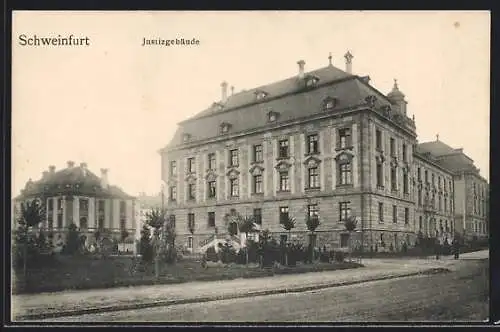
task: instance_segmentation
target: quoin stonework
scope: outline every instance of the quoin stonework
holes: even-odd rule
[[[83,162],[77,167],[73,161],[68,161],[65,168],[58,170],[52,164],[47,171],[43,171],[41,179],[36,181],[29,179],[20,195],[14,199],[14,214],[13,223],[17,221],[16,216],[25,202],[37,199],[43,204],[46,214],[46,219],[40,228],[48,231],[49,239],[55,242],[66,237],[69,224],[74,224],[90,241],[98,229],[103,237],[109,237],[109,239],[120,239],[120,235],[125,229],[133,240],[136,231],[135,208],[135,197],[129,195],[117,186],[108,183],[108,170],[102,167],[100,177],[89,170],[87,164]]]
[[[221,99],[195,116],[180,123],[172,140],[160,152],[162,159],[162,179],[165,184],[165,201],[180,240],[190,249],[203,246],[216,233],[223,235],[228,233],[228,214],[253,215],[261,229],[267,229],[277,238],[285,239],[289,235],[280,225],[283,218],[294,217],[297,223],[291,234],[293,239],[307,241],[306,217],[319,218],[321,223],[316,232],[316,246],[336,248],[348,247],[348,235],[343,222],[352,215],[358,219],[357,228],[351,243],[366,249],[393,246],[396,250],[406,243],[412,246],[418,233],[451,240],[456,231],[469,236],[487,236],[488,185],[471,160],[459,149],[453,149],[439,140],[418,144],[415,118],[408,116],[405,96],[395,80],[392,90],[386,95],[370,84],[370,77],[352,73],[353,56],[349,51],[345,55],[345,70],[337,69],[330,61],[326,67],[311,71],[305,71],[305,61],[297,61],[298,71],[293,77],[253,89],[235,93],[233,86],[228,93],[228,82],[221,83]]]

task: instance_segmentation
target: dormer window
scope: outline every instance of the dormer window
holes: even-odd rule
[[[220,132],[224,134],[228,132],[229,132],[231,125],[228,123],[222,123],[220,126]]]
[[[187,143],[191,138],[191,135],[186,133],[184,135],[183,133],[182,139],[183,143]]]
[[[222,110],[223,106],[222,104],[216,102],[215,101],[212,105],[213,108],[218,111]]]
[[[278,117],[278,113],[273,111],[269,111],[268,114],[268,120],[269,122],[273,122],[277,121]]]
[[[377,99],[377,97],[372,95],[365,97],[365,99],[366,103],[371,106],[374,106]]]
[[[324,111],[328,111],[332,110],[336,107],[337,103],[337,99],[335,98],[328,97],[323,103],[323,109]]]
[[[268,93],[264,92],[266,91],[260,91],[260,90],[255,92],[256,98],[257,100],[261,100],[265,98],[266,96],[267,98]]]
[[[314,87],[318,82],[319,80],[320,79],[314,76],[310,77],[307,77],[306,80],[306,87]]]

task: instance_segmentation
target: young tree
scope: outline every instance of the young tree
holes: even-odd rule
[[[26,275],[28,244],[30,241],[30,236],[29,232],[31,228],[36,227],[44,221],[45,217],[45,210],[43,206],[40,201],[36,199],[32,201],[27,201],[21,204],[21,210],[18,219],[19,229],[19,233],[18,242],[22,245],[23,249],[23,275]]]
[[[156,277],[159,277],[160,269],[160,263],[162,252],[164,247],[160,241],[160,234],[164,227],[166,219],[166,209],[154,208],[146,213],[146,224],[153,228],[153,244],[155,263],[155,273]]]
[[[144,225],[141,231],[140,246],[140,251],[142,258],[143,261],[147,262],[151,262],[153,257],[152,257],[151,236],[150,227],[149,229],[148,225]]]
[[[294,227],[295,229],[296,222],[295,218],[289,216],[289,217],[285,219],[282,222],[282,228],[288,232],[288,241],[290,241],[291,237],[290,238],[291,231]],[[286,251],[285,256],[285,263],[288,267],[288,251]]]
[[[357,223],[356,217],[352,215],[351,215],[344,221],[344,225],[347,232],[348,230],[349,236],[349,248],[348,248],[350,253],[349,256],[349,260],[351,260],[352,248],[352,232],[356,229]]]
[[[311,259],[311,263],[314,259],[314,246],[313,248],[314,242],[313,244],[314,231],[319,227],[320,223],[319,216],[311,216],[307,215],[306,218],[306,226],[310,233],[310,243]]]
[[[256,230],[255,221],[255,220],[253,216],[247,216],[239,218],[238,227],[240,232],[245,234],[245,242],[248,242],[248,235],[250,232],[254,232]],[[245,245],[246,260],[246,264],[248,264],[248,247],[249,246]]]

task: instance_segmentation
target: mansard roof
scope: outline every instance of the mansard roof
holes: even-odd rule
[[[20,199],[32,197],[64,195],[87,196],[109,198],[132,199],[134,197],[125,193],[119,186],[110,185],[103,187],[100,178],[88,169],[80,166],[70,167],[52,173],[48,172],[39,180],[35,181],[29,180],[19,196],[15,199]]]
[[[328,66],[305,74],[304,78],[312,75],[320,79],[315,87],[309,87],[297,76],[229,96],[222,108],[210,108],[203,111],[191,118],[180,123],[171,141],[164,149],[168,149],[183,144],[182,136],[186,133],[190,135],[190,142],[201,141],[219,136],[221,123],[227,123],[231,125],[230,133],[237,133],[269,125],[267,121],[267,115],[270,110],[279,113],[279,122],[284,123],[321,113],[325,100],[329,98],[336,98],[334,109],[341,110],[358,107],[367,104],[367,98],[374,96],[374,107],[378,108],[391,104],[390,100],[360,77],[345,72],[333,66]],[[258,101],[255,96],[255,91],[263,91],[267,93],[266,97]]]

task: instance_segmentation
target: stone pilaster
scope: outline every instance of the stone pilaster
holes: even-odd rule
[[[289,173],[290,179],[290,190],[291,194],[295,194],[296,181],[295,177],[297,160],[298,154],[295,150],[296,138],[295,140],[296,136],[291,134],[290,139],[290,154],[292,162],[292,165],[290,169],[290,175]]]
[[[358,188],[359,184],[359,169],[358,165],[360,162],[359,146],[358,131],[358,126],[355,122],[352,126],[352,139],[353,151],[354,157],[352,161],[352,172],[353,188]]]
[[[331,142],[330,150],[331,156],[330,163],[331,161],[331,172],[332,190],[336,190],[337,174],[337,166],[335,158],[336,156],[336,148],[337,128],[333,127],[330,134]]]
[[[253,151],[252,150],[252,145],[250,144],[248,145],[247,146],[247,151],[246,166],[244,169],[245,174],[246,172],[247,184],[247,196],[251,198],[253,184],[252,183],[252,175],[249,171],[251,167],[252,155]],[[262,176],[264,182],[265,180],[264,175],[263,177]]]
[[[278,144],[277,139],[272,139],[272,153],[271,170],[273,182],[272,195],[276,196],[277,189],[279,181],[279,175],[273,164],[276,160],[278,155]]]
[[[320,178],[320,187],[323,192],[326,188],[325,175],[325,161],[327,160],[325,152],[326,152],[325,147],[325,142],[326,136],[328,132],[326,128],[325,130],[319,132],[319,138],[318,136],[319,142],[318,141],[319,147],[319,151],[322,157],[319,157],[323,160],[322,161],[319,166]]]
[[[96,199],[90,196],[89,201],[88,221],[89,228],[97,228],[96,209]]]
[[[300,169],[300,192],[304,193],[306,184],[305,179],[305,168],[303,163],[306,149],[305,148],[305,136],[304,134],[300,134],[300,151],[299,153],[300,161],[299,165]]]

